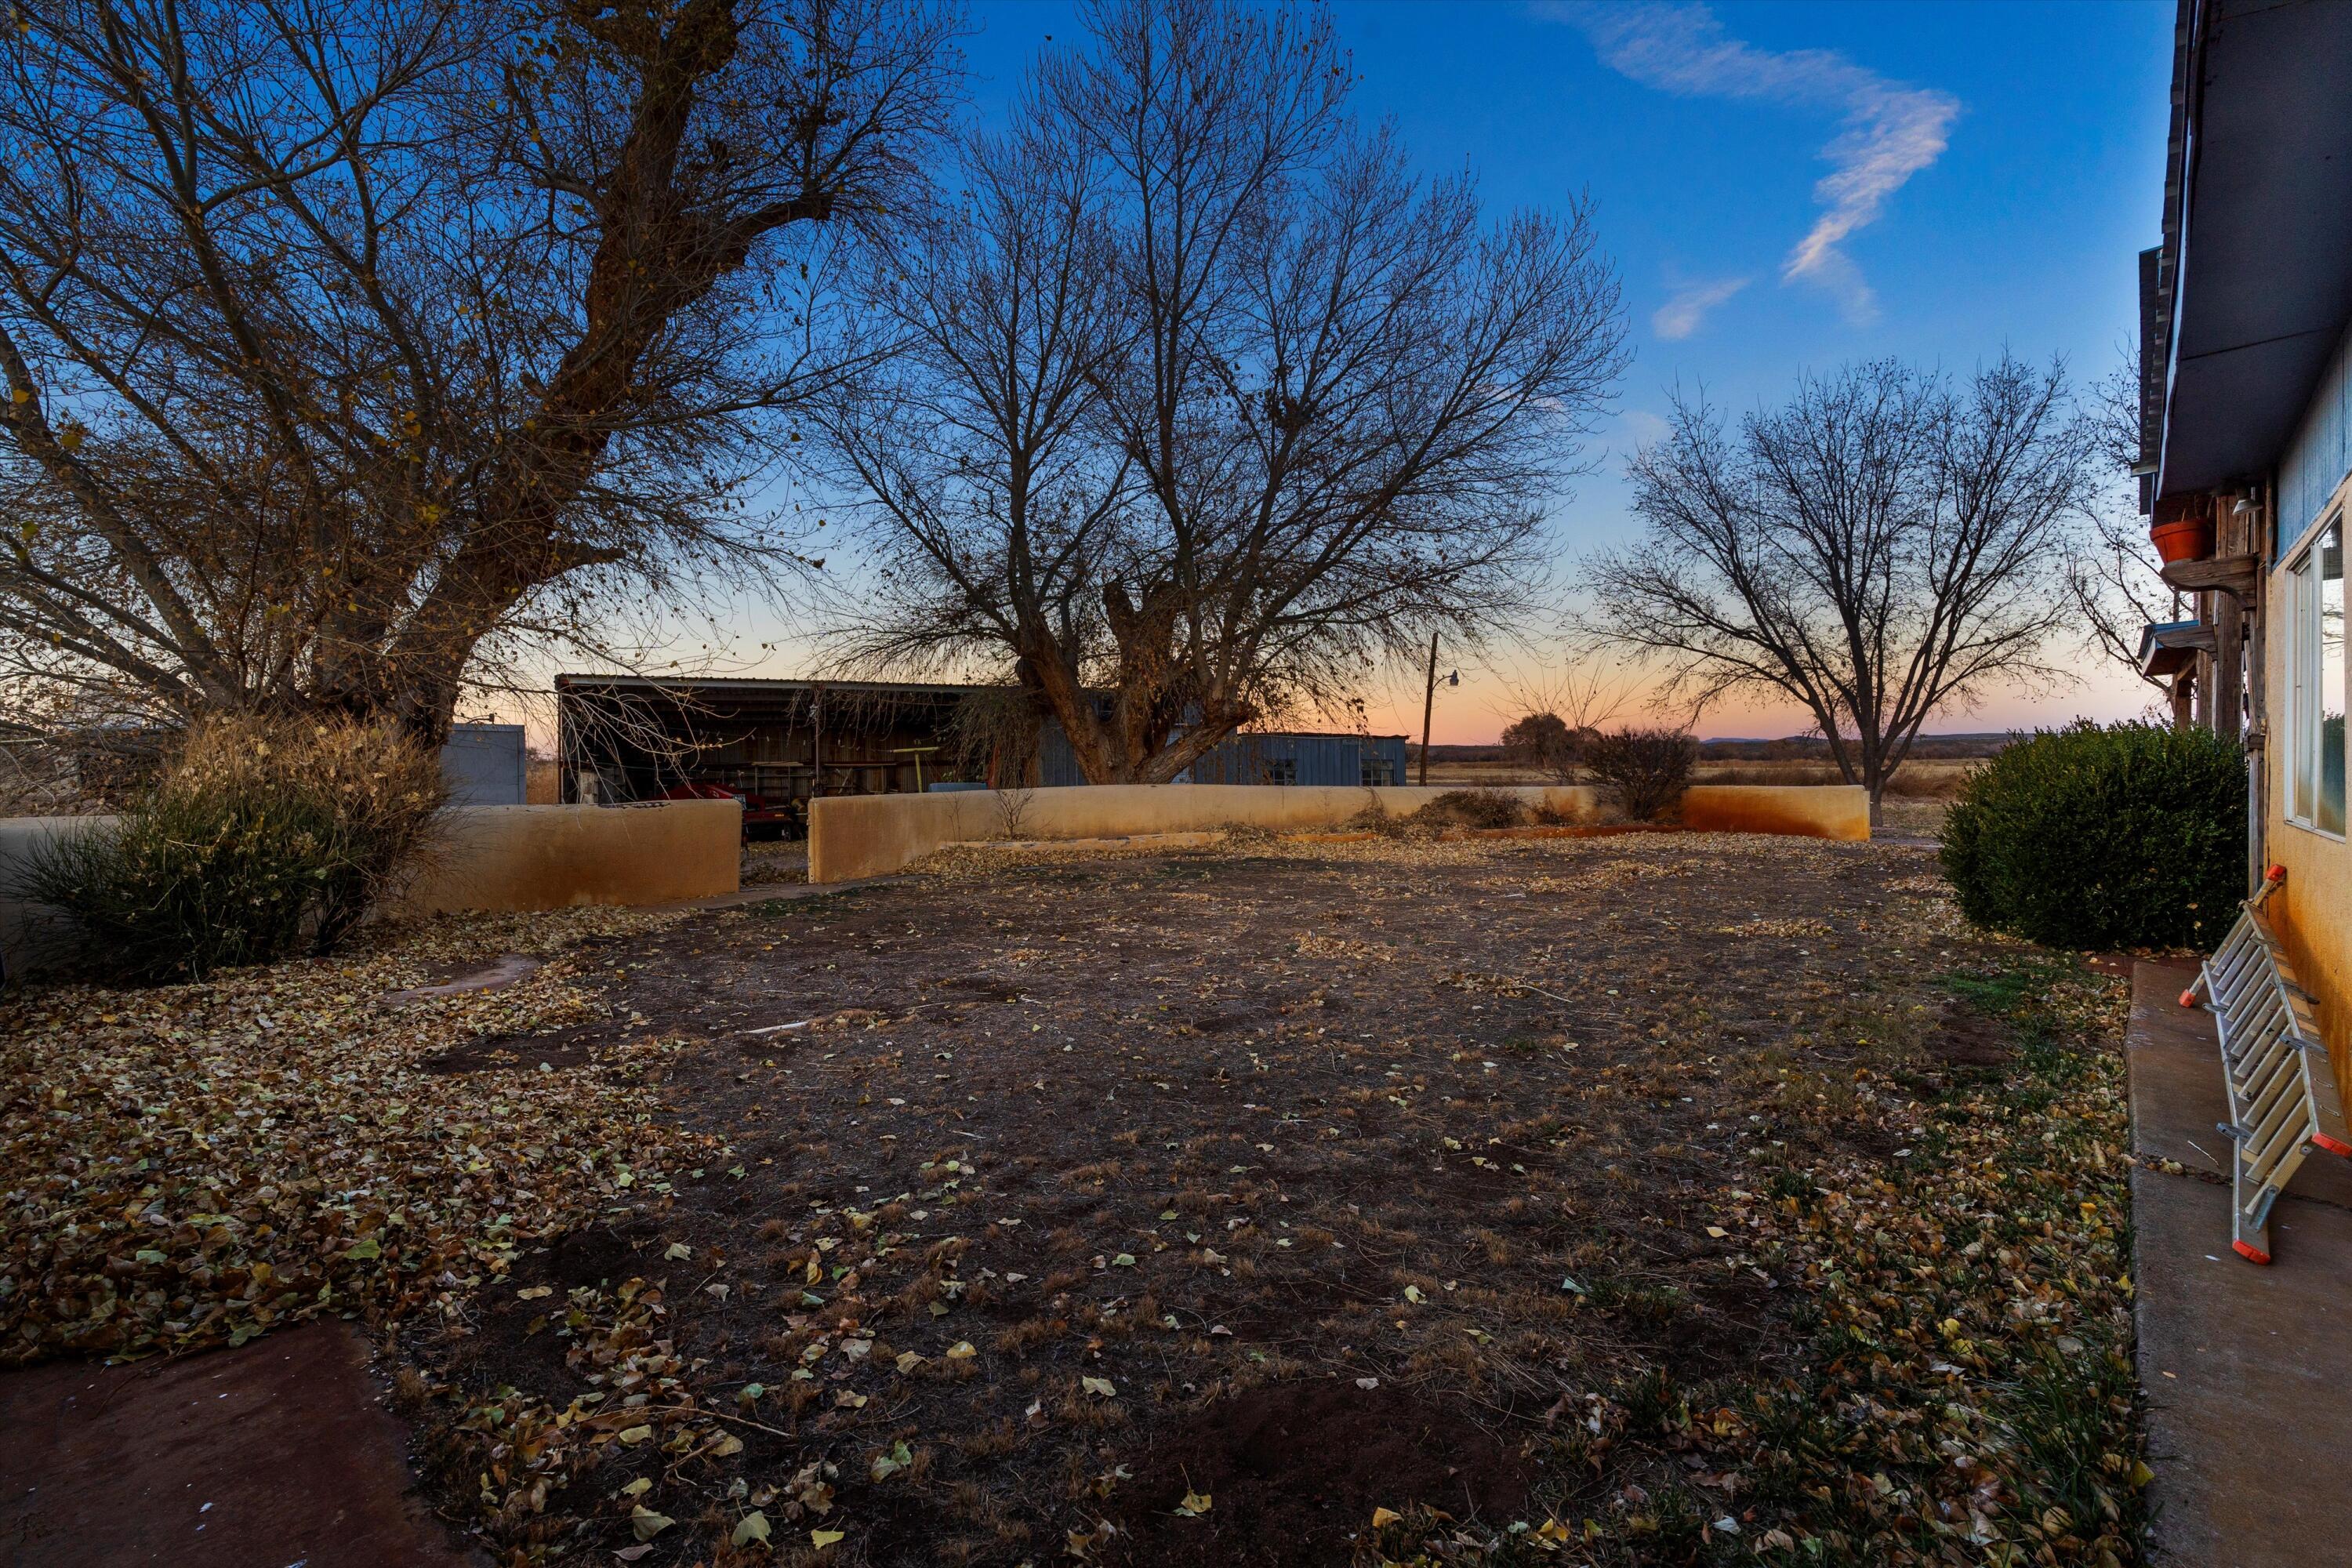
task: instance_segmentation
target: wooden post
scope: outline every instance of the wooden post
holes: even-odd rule
[[[2216,637],[2215,678],[2210,705],[2211,725],[2217,734],[2234,742],[2242,741],[2244,611],[2236,594],[2219,591],[2213,595]]]
[[[1424,706],[1424,725],[1418,783],[1425,786],[1428,782],[1429,752],[1433,706],[1434,675],[1438,648],[1438,634],[1433,631],[1428,663]]]
[[[2218,683],[2217,659],[2212,652],[2199,652],[2193,665],[2195,673],[2192,689],[2192,720],[2197,728],[2212,728],[2212,694]],[[2210,591],[2200,591],[2195,595],[2196,620],[2210,625],[2213,620],[2212,600],[2215,595]]]

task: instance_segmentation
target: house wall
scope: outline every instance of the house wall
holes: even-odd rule
[[[2277,482],[2279,521],[2275,558],[2281,561],[2319,515],[2352,468],[2352,331],[2348,331],[2333,353],[2292,443],[2280,461]]]
[[[2286,602],[2290,577],[2281,569],[2264,574],[2262,605],[2263,705],[2268,731],[2263,753],[2266,787],[2264,852],[2269,861],[2287,869],[2286,883],[2265,907],[2287,948],[2300,982],[2314,996],[2341,1093],[2352,1100],[2352,843],[2290,823],[2285,816],[2293,748],[2286,730],[2289,643]],[[2275,564],[2282,566],[2294,555],[2352,474],[2352,333],[2337,349],[2278,472]]]
[[[1438,786],[1358,787],[1169,784],[829,798],[814,803],[810,818],[810,881],[821,884],[888,874],[950,843],[1003,838],[1071,839],[1201,830],[1240,825],[1299,831],[1336,826],[1375,800],[1391,815],[1410,814],[1448,790]],[[1869,837],[1866,792],[1856,786],[1694,786],[1685,794],[1684,824],[1706,830],[1765,832],[1858,841]],[[1509,792],[1585,818],[1595,815],[1595,792],[1589,786],[1523,786]],[[1018,820],[1008,824],[1002,798],[1018,796]]]

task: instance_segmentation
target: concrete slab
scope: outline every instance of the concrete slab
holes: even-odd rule
[[[2352,1405],[2342,1394],[2352,1361],[2352,1175],[2342,1162],[2313,1158],[2273,1211],[2273,1265],[2259,1268],[2231,1253],[2225,1142],[2212,1130],[2227,1112],[2210,1016],[2179,1007],[2177,998],[2194,971],[2143,963],[2135,967],[2127,1048],[2136,1154],[2189,1167],[2174,1174],[2137,1163],[2132,1172],[2139,1372],[2147,1398],[2155,1562],[2187,1568],[2284,1568],[2352,1560]]]
[[[481,1560],[461,1549],[412,1493],[402,1425],[380,1404],[363,1337],[343,1323],[318,1323],[265,1336],[236,1350],[110,1368],[86,1362],[51,1363],[0,1377],[0,1559],[14,1568],[121,1568],[149,1563],[184,1568],[470,1568]]]
[[[2134,966],[2131,1021],[2127,1034],[2135,1152],[2149,1157],[2167,1159],[2226,1180],[2230,1144],[2216,1130],[2228,1117],[2216,1033],[2210,1013],[2179,1006],[2179,995],[2196,978],[2194,964],[2140,962]],[[2352,1208],[2352,1160],[2315,1155],[2305,1159],[2286,1194]],[[2226,1223],[2221,1240],[2227,1249]]]
[[[871,887],[883,886],[911,879],[908,876],[895,874],[815,884],[802,882],[753,883],[733,892],[651,907],[654,912],[687,912],[727,910],[764,903],[826,898]]]

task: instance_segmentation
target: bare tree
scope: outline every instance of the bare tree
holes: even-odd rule
[[[2137,513],[2134,469],[2139,458],[2141,387],[2137,353],[2132,349],[2123,362],[2089,389],[2083,437],[2097,454],[2105,481],[2067,567],[2067,586],[2093,648],[2169,699],[2172,688],[2167,679],[2144,675],[2138,659],[2142,627],[2178,618],[2181,598],[2160,580],[2158,559],[2148,539],[2146,520]]]
[[[1597,663],[1580,668],[1572,664],[1563,670],[1523,680],[1503,679],[1518,715],[1503,730],[1500,739],[1508,755],[1552,774],[1562,782],[1572,782],[1579,774],[1585,749],[1606,724],[1626,709],[1635,695],[1634,686],[1619,672],[1606,672]]]
[[[1666,671],[1659,700],[1704,702],[1743,690],[1787,696],[1808,710],[1845,779],[1868,788],[1875,821],[1882,793],[1928,718],[1963,707],[1997,684],[2053,684],[2065,677],[2044,655],[2072,608],[2064,577],[2070,542],[2095,485],[2095,463],[2074,426],[2062,369],[2037,370],[2007,356],[1961,384],[1885,360],[1802,379],[1786,405],[1744,417],[1735,437],[1706,404],[1676,398],[1670,432],[1629,465],[1645,534],[1632,547],[1594,563],[1591,605],[1579,625],[1587,636],[1657,658]]]
[[[334,710],[394,716],[428,740],[445,731],[462,686],[520,641],[584,638],[635,602],[673,599],[715,564],[737,583],[796,557],[749,500],[793,437],[774,416],[860,362],[866,348],[829,316],[820,252],[907,202],[940,105],[950,21],[907,0],[685,0],[673,6],[517,7],[456,0],[23,0],[0,41],[0,489],[13,522],[0,553],[0,668],[11,676],[7,720],[25,727],[127,716],[175,724],[197,710]]]
[[[1466,641],[1524,602],[1539,566],[1542,512],[1576,466],[1578,443],[1622,361],[1616,287],[1582,207],[1488,223],[1467,180],[1417,180],[1391,136],[1361,131],[1345,113],[1349,71],[1321,13],[1259,15],[1222,0],[1123,1],[1089,8],[1090,47],[1049,56],[1034,73],[1010,131],[969,148],[961,184],[971,194],[898,255],[874,291],[912,346],[826,406],[827,447],[877,557],[881,608],[850,640],[868,662],[962,660],[1005,667],[1062,725],[1089,780],[1166,782],[1241,725],[1288,706],[1336,710],[1373,663],[1445,627]]]

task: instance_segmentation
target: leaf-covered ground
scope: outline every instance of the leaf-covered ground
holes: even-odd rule
[[[231,972],[209,983],[133,991],[53,987],[0,1006],[0,1360],[16,1363],[64,1351],[129,1358],[241,1342],[271,1326],[330,1312],[376,1319],[450,1302],[505,1268],[514,1253],[668,1182],[710,1144],[654,1117],[658,1098],[641,1082],[678,1044],[624,1024],[616,1044],[575,1071],[466,1077],[431,1071],[430,1059],[447,1048],[599,1020],[605,1005],[579,977],[594,973],[601,943],[627,941],[660,920],[611,910],[440,923],[371,954]],[[502,952],[563,954],[521,986],[388,1005],[383,999]]]
[[[344,965],[297,965],[166,992],[37,995],[6,1018],[7,1265],[0,1316],[12,1353],[177,1349],[324,1310],[381,1321],[441,1510],[509,1559],[695,1563],[2125,1563],[2137,1557],[2140,1468],[2130,1358],[2119,1000],[2110,981],[1958,927],[1921,849],[1688,835],[1544,841],[1293,843],[1096,860],[971,853],[898,885],[686,919],[450,922]],[[510,990],[385,1007],[372,999],[500,951],[562,955]]]

